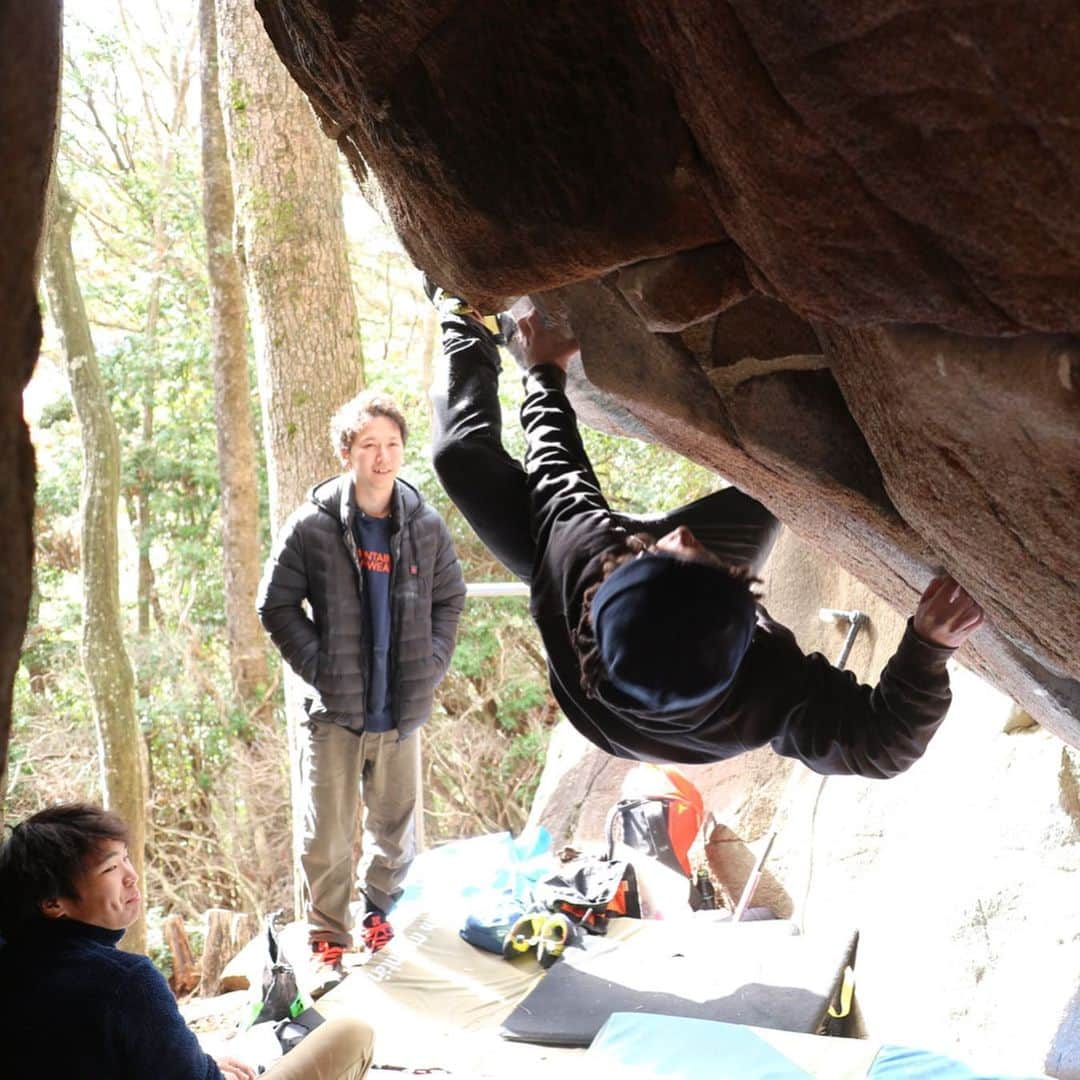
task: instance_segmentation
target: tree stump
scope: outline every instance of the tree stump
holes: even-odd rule
[[[199,984],[200,975],[182,919],[179,915],[174,914],[166,917],[162,927],[163,937],[171,953],[173,973],[169,983],[176,997],[188,994]]]
[[[222,987],[222,973],[228,963],[255,934],[255,920],[249,915],[216,908],[207,912],[207,926],[201,966],[201,988],[203,996],[214,996],[226,990],[239,988],[234,986]]]

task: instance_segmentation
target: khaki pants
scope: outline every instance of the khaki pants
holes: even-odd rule
[[[362,1080],[372,1063],[374,1034],[370,1026],[362,1020],[349,1017],[338,1017],[322,1024],[263,1074],[273,1080]]]
[[[305,724],[306,739],[301,752],[301,770],[305,796],[304,840],[301,860],[305,882],[306,912],[311,940],[324,940],[349,947],[352,943],[349,906],[353,893],[353,838],[357,807],[362,804],[366,812],[361,872],[356,875],[362,891],[374,905],[387,912],[401,894],[403,882],[415,856],[415,813],[419,771],[420,736],[416,734],[400,741],[397,731],[358,735],[334,723],[319,720]]]

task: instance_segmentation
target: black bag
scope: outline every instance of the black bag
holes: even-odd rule
[[[580,856],[564,865],[563,869],[540,883],[536,891],[538,900],[553,911],[563,912],[591,933],[605,933],[608,914],[625,915],[640,919],[640,907],[635,873],[632,865],[624,861],[587,856]]]
[[[274,1029],[276,1035],[284,1053],[288,1052],[326,1020],[316,1009],[309,1007],[293,1018],[286,1018],[276,1023]]]
[[[617,819],[621,825],[623,843],[634,849],[645,852],[665,866],[680,873],[685,874],[672,845],[668,825],[668,802],[660,799],[630,799],[620,801],[609,818],[608,839],[610,846],[614,840],[613,828]]]
[[[703,799],[696,786],[675,766],[640,764],[624,778],[623,790],[624,796],[610,811],[605,828],[609,857],[613,854],[617,826],[626,845],[647,854],[665,866],[688,878],[692,877],[689,853],[704,819]]]
[[[263,968],[261,1001],[255,1006],[250,1026],[261,1023],[293,1020],[303,1013],[305,1008],[297,983],[294,969],[281,954],[277,933],[276,924],[282,912],[278,911],[266,916],[264,927],[266,951]]]

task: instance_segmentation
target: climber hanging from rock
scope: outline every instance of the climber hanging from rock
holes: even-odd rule
[[[730,487],[663,516],[636,519],[610,510],[588,459],[565,390],[567,364],[579,348],[575,339],[534,308],[502,327],[518,335],[515,353],[526,373],[521,419],[527,446],[523,465],[502,446],[498,385],[500,334],[470,305],[429,284],[427,291],[442,316],[445,381],[432,390],[438,424],[433,464],[448,494],[492,553],[531,588],[531,611],[546,648],[552,692],[578,732],[608,753],[625,758],[694,763],[720,760],[766,745],[820,773],[889,778],[919,759],[946,714],[951,699],[946,661],[984,620],[980,606],[948,575],[932,580],[875,687],[864,685],[817,654],[804,655],[790,630],[771,619],[754,594],[753,583],[776,538],[780,525],[761,504]]]

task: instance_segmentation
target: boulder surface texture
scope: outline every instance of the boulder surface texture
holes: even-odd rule
[[[1080,746],[1080,641],[1077,414],[1080,362],[1080,11],[1074,0],[939,5],[920,0],[829,0],[792,4],[746,0],[601,0],[588,4],[477,0],[417,5],[396,0],[256,0],[275,46],[368,193],[379,198],[416,265],[482,307],[541,292],[564,313],[580,339],[590,419],[661,442],[712,468],[757,498],[905,614],[936,569],[947,568],[986,607],[989,622],[965,649],[964,659],[1065,740]]]

